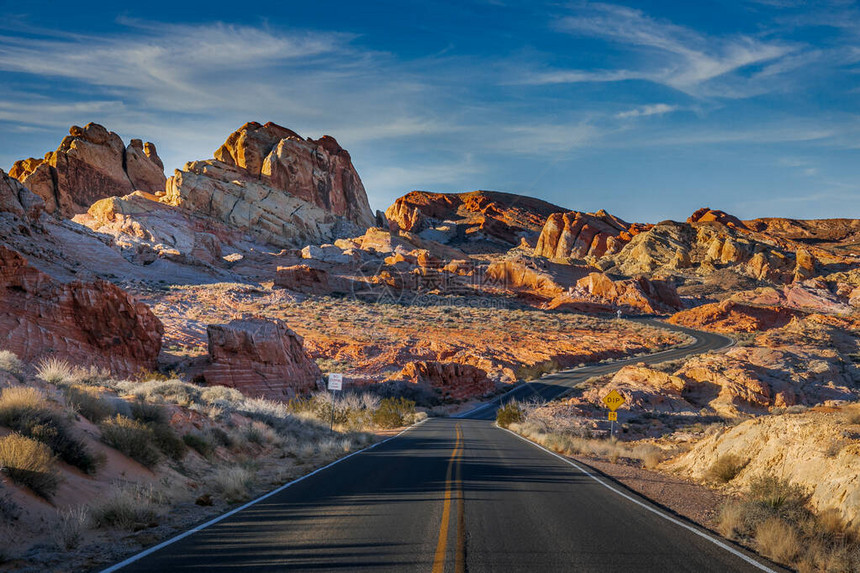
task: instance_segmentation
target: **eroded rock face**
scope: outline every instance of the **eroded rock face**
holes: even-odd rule
[[[691,414],[697,412],[697,408],[685,400],[681,395],[686,383],[680,378],[639,364],[626,366],[617,372],[608,384],[600,388],[592,388],[583,395],[581,399],[599,406],[603,397],[614,389],[625,397],[624,409],[672,413],[682,412]]]
[[[705,207],[694,212],[687,220],[688,223],[701,223],[714,222],[734,228],[746,229],[746,225],[736,217],[719,210],[715,210]]]
[[[275,286],[306,294],[328,295],[335,292],[344,293],[350,292],[350,286],[348,281],[341,277],[331,275],[325,270],[302,264],[285,267],[278,267],[276,273],[274,281]]]
[[[542,230],[534,251],[534,255],[554,259],[583,258],[587,256],[598,257],[618,252],[633,236],[650,227],[636,224],[632,225],[601,210],[596,213],[586,213],[574,211],[563,213],[556,213],[549,216]]]
[[[17,180],[11,177],[0,169],[0,212],[4,213],[8,213],[20,219],[24,219],[37,220],[44,209],[45,203],[41,198],[30,191]]]
[[[494,385],[489,379],[485,370],[471,365],[449,362],[427,361],[418,361],[408,363],[396,378],[409,381],[413,383],[426,385],[439,390],[445,399],[466,399],[484,395],[494,389]]]
[[[719,303],[712,303],[679,312],[668,319],[671,323],[694,328],[700,328],[725,332],[752,332],[768,330],[774,328],[780,328],[788,324],[798,313],[792,310],[777,306],[753,306],[730,300],[726,300]]]
[[[94,366],[107,369],[117,376],[130,376],[144,369],[156,369],[164,327],[146,305],[136,300],[118,287],[105,281],[61,283],[31,266],[20,254],[0,245],[0,346],[17,354],[23,361],[36,362],[43,358],[56,357],[75,365]]]
[[[676,311],[683,307],[682,303],[673,284],[662,280],[650,280],[644,277],[614,281],[602,273],[592,273],[578,281],[573,296],[581,292],[586,294],[600,302],[625,309],[638,311],[650,314],[659,314]]]
[[[398,199],[384,213],[392,231],[408,231],[442,243],[460,244],[474,240],[488,239],[512,246],[517,245],[521,238],[538,234],[547,218],[553,213],[564,211],[561,207],[530,197],[498,192],[485,191],[451,194],[414,191]]]
[[[153,144],[133,140],[127,149],[118,135],[95,123],[89,123],[85,127],[73,126],[56,151],[48,152],[43,159],[30,158],[16,162],[9,173],[46,201],[46,211],[68,217],[85,212],[97,200],[116,195],[125,195],[137,189],[153,193],[163,191],[165,182],[162,163]]]
[[[325,136],[319,140],[303,139],[288,129],[269,123],[262,125],[252,121],[234,132],[216,152],[213,160],[190,162],[168,179],[164,201],[219,220],[243,230],[258,240],[280,246],[325,242],[338,237],[361,233],[375,221],[364,188],[347,152],[331,137]]]
[[[315,390],[321,375],[320,369],[303,348],[303,340],[282,321],[263,319],[241,319],[222,325],[208,325],[207,332],[209,343],[209,363],[203,374],[207,384],[228,386],[239,390],[248,395],[283,400]]]
[[[202,220],[160,202],[156,196],[139,191],[123,197],[111,197],[98,201],[92,205],[86,214],[74,216],[73,220],[99,233],[110,235],[126,260],[138,265],[148,265],[160,257],[184,264],[202,266],[223,265],[221,243],[231,235],[231,230],[216,222]]]

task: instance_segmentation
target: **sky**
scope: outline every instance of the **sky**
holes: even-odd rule
[[[233,2],[33,2],[0,0],[0,168],[7,170],[15,160],[55,150],[70,126],[96,121],[122,136],[155,142],[169,174],[188,161],[209,158],[231,132],[247,121],[273,121],[307,137],[334,136],[350,153],[374,208],[382,210],[411,189],[456,192],[484,189],[532,195],[573,210],[605,210],[631,221],[685,220],[698,207],[709,206],[746,218],[773,216],[801,218],[860,217],[860,5],[854,1],[750,0],[643,1],[622,3],[480,0],[268,2],[246,6]]]

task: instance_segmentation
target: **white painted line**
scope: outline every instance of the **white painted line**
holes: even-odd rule
[[[334,461],[325,466],[296,479],[243,505],[167,540],[159,544],[149,548],[121,562],[101,571],[101,573],[112,573],[180,540],[209,527],[278,493],[312,476],[352,457],[372,449],[394,439],[424,423],[429,417],[384,440],[371,445]]]
[[[780,573],[764,565],[720,540],[641,501],[631,496],[594,475],[575,462],[548,449],[510,430],[496,425],[496,427],[503,430],[559,459],[575,468],[598,483],[620,496],[653,513],[703,538],[761,570],[770,573]]]

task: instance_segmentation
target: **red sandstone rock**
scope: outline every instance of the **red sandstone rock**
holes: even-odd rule
[[[47,212],[60,214],[67,217],[85,212],[95,202],[106,197],[129,194],[136,188],[153,193],[164,190],[163,166],[152,144],[133,140],[127,150],[118,135],[95,123],[91,123],[83,127],[73,126],[56,151],[47,153],[44,159],[29,158],[15,163],[10,173],[45,201]]]
[[[476,237],[495,239],[511,245],[518,244],[523,234],[534,234],[539,232],[548,216],[565,209],[531,197],[498,192],[482,191],[455,194],[433,193],[421,191],[413,191],[398,199],[386,210],[385,215],[392,229],[417,233],[448,221],[463,229],[462,234],[453,233],[451,238],[460,240]]]
[[[470,365],[451,362],[425,361],[416,361],[407,364],[397,377],[418,384],[428,385],[441,391],[443,398],[459,400],[481,396],[493,390],[495,385],[488,379],[486,370]]]
[[[644,277],[614,281],[602,273],[592,273],[578,281],[573,296],[579,291],[584,292],[601,302],[624,308],[636,310],[650,314],[659,314],[680,309],[683,305],[673,284],[662,280],[650,280]]]
[[[768,330],[774,328],[780,328],[788,324],[792,318],[801,313],[777,306],[763,307],[752,306],[730,300],[726,300],[719,303],[707,304],[677,313],[667,320],[671,323],[694,328],[700,328],[725,332],[751,332]]]
[[[0,212],[5,212],[10,213],[20,219],[26,218],[32,220],[38,219],[44,208],[45,204],[41,198],[30,191],[18,181],[1,170],[0,171]]]
[[[142,369],[155,369],[164,327],[146,305],[136,300],[118,287],[105,281],[61,283],[31,266],[20,254],[0,245],[0,347],[14,352],[23,360],[31,362],[48,357],[58,357],[75,365],[104,367],[117,376],[133,375]]]
[[[747,229],[746,225],[738,218],[719,210],[715,210],[705,207],[694,212],[687,220],[688,223],[699,223],[716,222],[731,227],[742,229]]]
[[[245,319],[232,321],[223,325],[208,325],[207,332],[209,343],[209,364],[205,369],[203,375],[208,384],[233,387],[248,395],[283,400],[315,390],[321,375],[320,369],[303,348],[303,339],[290,329],[282,320]]]
[[[327,271],[306,265],[296,265],[287,267],[278,267],[273,285],[306,294],[330,294],[334,292],[350,292],[350,287],[346,279],[330,275]]]
[[[565,213],[556,213],[549,216],[542,230],[534,251],[535,256],[560,259],[573,258],[582,258],[586,256],[602,257],[607,254],[617,253],[633,236],[649,228],[649,226],[627,223],[603,211],[595,213],[585,213],[573,211]]]

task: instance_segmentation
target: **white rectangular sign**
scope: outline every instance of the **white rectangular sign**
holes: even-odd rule
[[[342,383],[343,375],[340,373],[330,373],[328,376],[328,390],[342,390]]]

